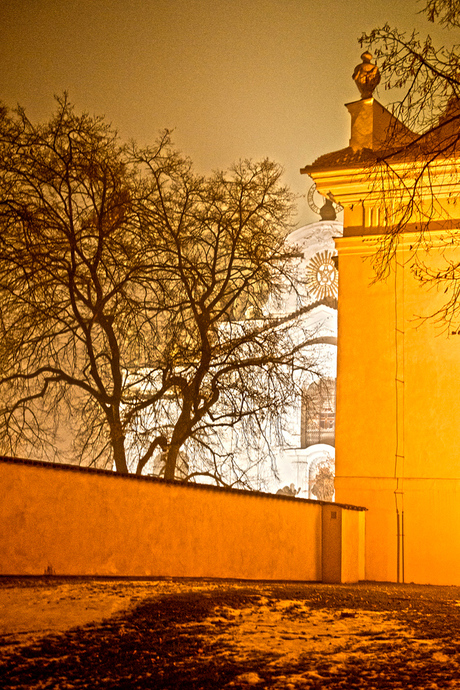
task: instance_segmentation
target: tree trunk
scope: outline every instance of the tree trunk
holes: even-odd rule
[[[114,463],[115,463],[115,468],[118,473],[127,474],[128,472],[124,443],[124,436],[120,419],[119,420],[118,410],[112,410],[112,413],[109,417],[109,421]]]
[[[164,478],[167,480],[174,480],[177,463],[178,454],[183,443],[188,438],[191,426],[190,423],[190,417],[192,405],[192,400],[189,398],[184,400],[181,413],[176,423],[168,449],[167,453]]]
[[[116,438],[112,435],[112,441],[113,455],[116,471],[119,473],[128,474],[128,469],[126,459],[124,444],[124,438],[123,436]]]
[[[180,444],[176,443],[172,443],[168,449],[165,466],[164,480],[174,480],[178,454],[180,448]]]

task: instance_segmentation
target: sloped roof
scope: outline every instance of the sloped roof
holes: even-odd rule
[[[319,170],[340,168],[357,167],[361,167],[365,164],[368,164],[376,160],[377,156],[376,152],[369,148],[355,150],[350,146],[334,152],[324,154],[316,159],[313,163],[302,168],[300,172],[307,175],[310,171]]]

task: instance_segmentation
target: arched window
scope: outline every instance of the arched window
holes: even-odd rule
[[[335,442],[335,418],[336,396],[336,380],[331,378],[325,378],[314,382],[304,392],[302,399],[301,422],[301,447],[306,448],[313,445],[320,444],[326,444],[334,446]]]

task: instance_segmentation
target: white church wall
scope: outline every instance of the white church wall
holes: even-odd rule
[[[334,464],[335,452],[334,446],[322,443],[302,448],[302,398],[300,394],[280,420],[278,429],[266,434],[270,448],[264,448],[265,442],[261,440],[261,458],[270,454],[271,458],[260,466],[254,468],[253,479],[258,489],[275,493],[280,490],[286,493],[290,490],[302,498],[317,498],[313,492],[315,468],[329,464]],[[342,224],[337,221],[320,221],[294,230],[287,238],[288,244],[297,246],[300,254],[298,262],[298,284],[295,289],[287,290],[283,305],[277,305],[277,313],[282,314],[293,312],[301,306],[315,303],[327,298],[331,301],[337,297],[338,275],[333,259],[336,254],[334,238],[342,235]],[[323,378],[335,381],[337,374],[337,308],[324,304],[319,304],[303,317],[301,326],[302,332],[308,332],[316,343],[311,348],[312,372],[298,379],[299,389],[305,389],[316,380]],[[233,449],[244,457],[245,449],[233,444]],[[276,472],[271,471],[271,464],[276,468]],[[268,312],[273,305],[267,304]]]

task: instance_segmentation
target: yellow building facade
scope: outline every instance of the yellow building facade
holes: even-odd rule
[[[426,285],[420,281],[414,268],[418,261],[435,272],[448,262],[460,262],[460,209],[452,201],[458,193],[457,176],[453,158],[437,160],[429,180],[413,208],[410,203],[411,185],[420,173],[421,160],[409,160],[400,154],[393,161],[393,170],[400,176],[401,186],[384,187],[370,171],[370,160],[387,145],[389,131],[400,150],[415,137],[371,96],[347,105],[351,118],[351,136],[348,148],[323,156],[300,172],[311,175],[321,193],[331,196],[344,207],[344,234],[336,240],[339,267],[338,366],[336,436],[336,501],[367,507],[365,576],[368,580],[460,585],[460,455],[458,437],[460,423],[460,330],[442,319],[429,318],[439,310],[450,296],[439,284]],[[377,281],[373,260],[389,228],[404,212],[408,215],[386,278]],[[423,243],[417,243],[422,222],[429,217]]]

